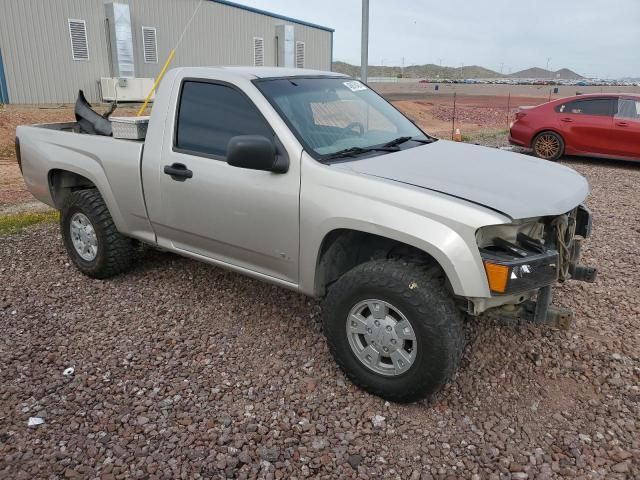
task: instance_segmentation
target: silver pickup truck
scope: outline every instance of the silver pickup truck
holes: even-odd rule
[[[76,122],[17,127],[17,155],[27,187],[37,199],[61,211],[61,233],[70,258],[81,272],[102,280],[130,269],[145,244],[243,273],[321,299],[324,331],[330,350],[348,377],[360,387],[392,401],[410,402],[437,391],[455,372],[464,346],[463,318],[488,311],[543,323],[558,323],[571,313],[550,306],[552,285],[570,279],[593,281],[596,270],[579,264],[581,242],[591,230],[591,213],[581,204],[590,192],[586,180],[570,168],[515,153],[437,139],[428,135],[363,83],[340,74],[295,68],[175,68],[164,78],[155,101],[144,142],[85,133]]]

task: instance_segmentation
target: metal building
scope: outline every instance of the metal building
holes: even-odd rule
[[[39,103],[69,103],[75,100],[78,89],[83,89],[89,101],[118,99],[135,101],[143,99],[198,4],[199,0],[1,0],[0,5],[0,103],[34,104]],[[255,65],[300,67],[324,70],[331,70],[333,47],[333,29],[223,0],[204,0],[185,35],[171,66],[222,65]]]

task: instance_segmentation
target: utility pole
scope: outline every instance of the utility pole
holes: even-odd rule
[[[368,74],[368,47],[369,25],[369,0],[362,0],[362,25],[361,48],[361,81],[365,83],[367,82]]]

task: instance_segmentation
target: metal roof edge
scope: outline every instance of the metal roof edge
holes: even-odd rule
[[[272,17],[310,27],[320,29],[334,34],[335,30],[331,28],[296,19],[294,18],[278,14],[264,10],[244,5],[230,1],[226,0],[208,0],[210,1],[224,5],[255,13],[264,15]]]

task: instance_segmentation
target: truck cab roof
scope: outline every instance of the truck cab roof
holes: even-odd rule
[[[259,78],[279,78],[319,76],[346,77],[346,75],[335,72],[308,69],[275,67],[255,67],[233,66],[217,66],[215,67],[180,67],[176,69],[181,71],[184,76],[195,75],[199,76],[206,75],[208,71],[212,75],[221,70],[228,74],[236,75],[240,78],[251,80]]]

